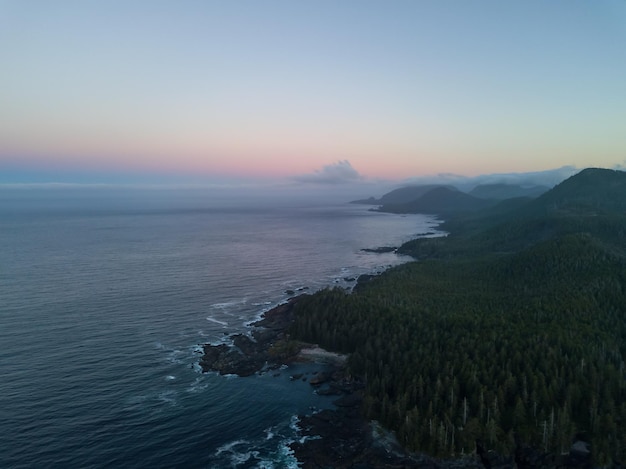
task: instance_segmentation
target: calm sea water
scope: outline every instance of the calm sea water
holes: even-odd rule
[[[367,207],[345,204],[320,206],[308,204],[275,205],[225,204],[215,200],[180,198],[165,204],[137,194],[132,200],[116,200],[101,195],[82,198],[62,196],[52,190],[35,193],[3,191],[0,195],[0,467],[296,467],[286,444],[298,437],[296,415],[332,405],[328,398],[317,396],[306,382],[288,380],[291,374],[311,371],[314,365],[297,365],[281,371],[244,378],[202,374],[197,365],[201,343],[225,341],[225,334],[248,330],[246,325],[268,309],[287,298],[286,290],[307,287],[312,291],[331,285],[351,287],[346,278],[376,271],[409,260],[393,254],[361,253],[360,248],[394,245],[435,229],[435,219],[418,215],[405,216],[368,212]]]

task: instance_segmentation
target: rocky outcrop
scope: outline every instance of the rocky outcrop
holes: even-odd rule
[[[217,345],[207,344],[203,345],[203,354],[200,360],[199,364],[204,372],[214,371],[223,374],[233,374],[241,376],[248,376],[267,368],[272,369],[296,359],[303,345],[289,340],[285,331],[294,320],[294,306],[302,296],[298,296],[264,313],[262,319],[251,324],[254,328],[250,334],[234,334],[229,337],[230,344],[221,344]]]
[[[384,246],[386,247],[369,248],[365,248],[361,249],[362,252],[375,253],[384,253],[397,252],[398,247],[392,247]]]

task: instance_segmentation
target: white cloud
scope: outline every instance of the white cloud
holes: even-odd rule
[[[617,170],[620,171],[626,171],[626,160],[625,160],[621,163],[615,164],[611,169]]]
[[[326,165],[312,173],[300,175],[293,178],[296,182],[305,183],[330,184],[343,184],[356,182],[362,180],[362,176],[354,169],[348,160],[342,160],[330,165]]]
[[[429,184],[448,184],[453,185],[462,190],[470,190],[477,185],[502,183],[529,187],[537,185],[552,187],[580,171],[581,170],[573,166],[565,166],[558,168],[549,170],[523,173],[500,173],[480,175],[471,177],[447,173],[408,179],[398,186]]]

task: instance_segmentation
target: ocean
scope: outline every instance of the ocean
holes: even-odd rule
[[[287,443],[299,438],[296,415],[332,406],[332,398],[316,395],[309,383],[289,379],[292,374],[312,372],[317,365],[299,364],[274,372],[243,378],[201,372],[198,363],[202,343],[223,343],[229,334],[249,330],[248,324],[290,296],[289,290],[312,292],[330,285],[349,289],[359,274],[379,272],[410,259],[391,253],[366,253],[360,249],[398,245],[412,238],[435,231],[438,221],[426,215],[396,215],[368,211],[369,207],[342,203],[231,201],[182,191],[155,198],[154,191],[134,191],[118,197],[106,191],[85,192],[20,188],[0,191],[0,468],[200,467],[267,468],[298,467]]]

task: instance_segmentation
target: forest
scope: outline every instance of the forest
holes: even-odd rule
[[[293,338],[316,343],[331,350],[349,353],[349,373],[366,379],[363,413],[392,430],[408,449],[444,457],[473,452],[479,439],[487,448],[510,454],[518,440],[546,452],[567,452],[576,438],[590,442],[595,465],[626,460],[626,384],[624,364],[626,353],[626,173],[591,168],[583,171],[536,199],[504,202],[502,206],[448,220],[444,226],[450,233],[448,237],[413,240],[401,248],[418,260],[393,268],[349,293],[339,289],[327,289],[302,299],[296,306],[296,320],[290,331]]]

